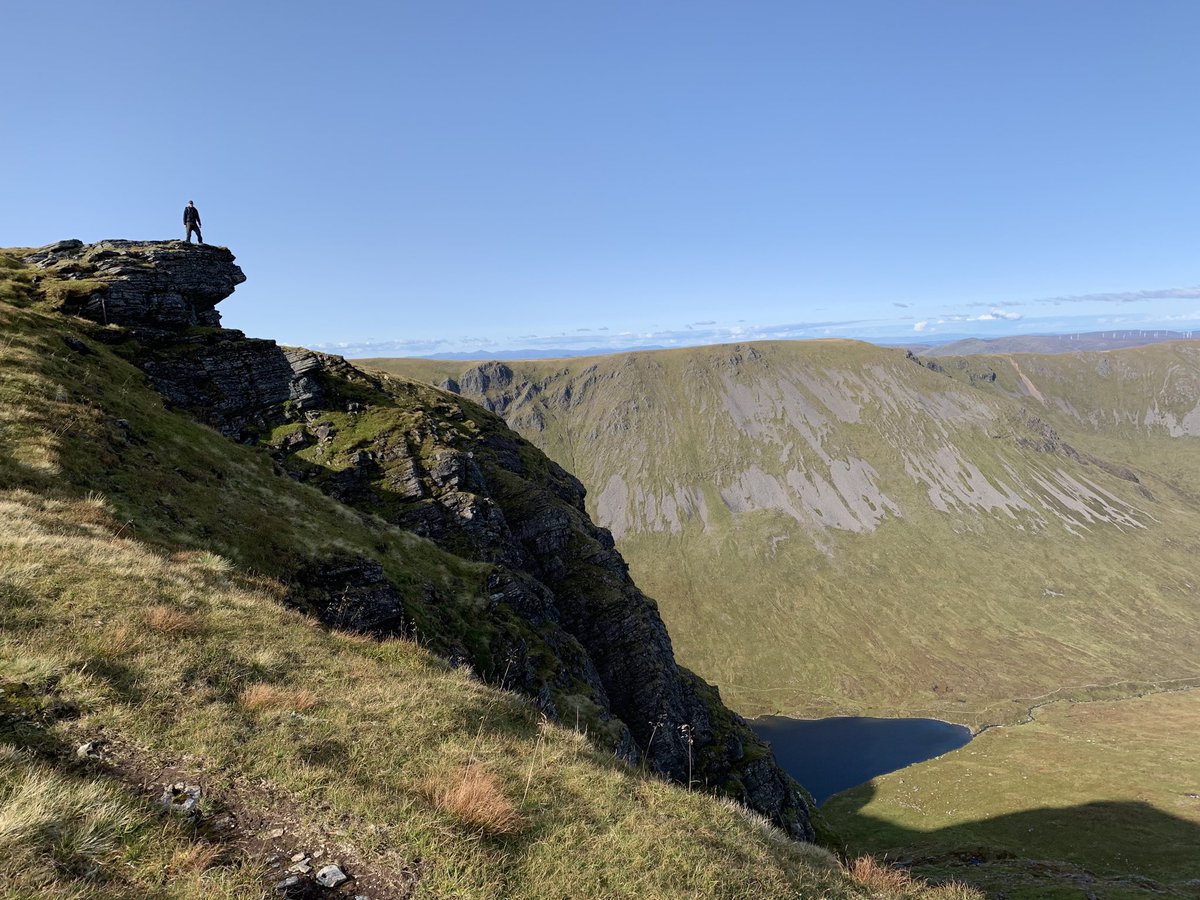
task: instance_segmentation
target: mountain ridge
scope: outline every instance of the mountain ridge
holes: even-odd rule
[[[1095,355],[928,358],[866,344],[766,342],[592,359],[462,366],[407,360],[376,367],[456,388],[488,405],[583,479],[596,520],[611,527],[636,577],[657,596],[682,658],[719,685],[742,713],[932,715],[976,726],[1020,720],[1021,700],[1069,685],[1196,675],[1196,656],[1186,639],[1197,619],[1185,537],[1197,529],[1196,482],[1186,446],[1198,405],[1196,344],[1167,344]],[[1145,633],[1126,634],[1120,623],[1153,606]],[[1120,419],[1120,436],[1100,426]]]

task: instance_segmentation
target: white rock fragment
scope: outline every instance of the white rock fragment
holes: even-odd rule
[[[335,888],[349,880],[349,877],[341,870],[339,866],[330,864],[319,870],[316,876],[317,883],[328,888]]]

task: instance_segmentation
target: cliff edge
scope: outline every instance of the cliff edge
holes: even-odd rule
[[[442,596],[435,588],[396,584],[385,559],[350,553],[291,562],[287,601],[333,626],[376,635],[412,635],[457,663],[468,664],[483,680],[527,694],[551,718],[583,729],[629,762],[641,762],[669,779],[731,796],[767,816],[795,838],[813,839],[810,807],[802,790],[777,765],[769,749],[721,702],[716,688],[676,664],[671,643],[655,604],[634,585],[609,533],[587,518],[581,482],[510,430],[498,416],[462,397],[409,381],[365,374],[341,359],[223,329],[216,306],[246,278],[227,249],[179,242],[66,241],[24,254],[24,262],[38,270],[40,295],[58,311],[106,326],[94,334],[143,370],[167,402],[240,443],[270,454],[280,474],[315,487],[346,506],[410,530],[479,565],[479,590],[469,598]]]

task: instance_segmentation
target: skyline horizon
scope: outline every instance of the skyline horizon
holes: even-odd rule
[[[950,333],[926,340],[910,339],[904,336],[867,338],[851,335],[831,335],[800,337],[763,336],[727,336],[668,344],[645,343],[579,347],[552,346],[498,347],[484,351],[442,351],[424,354],[389,352],[404,347],[398,342],[383,341],[372,344],[312,344],[309,349],[341,356],[351,361],[391,358],[473,362],[538,360],[600,356],[765,342],[797,342],[837,340],[866,343],[888,348],[941,348],[951,344],[969,341],[992,342],[1015,338],[1103,338],[1108,334],[1112,340],[1130,340],[1129,335],[1145,336],[1145,340],[1121,345],[1121,348],[1164,342],[1200,341],[1200,329],[1181,330],[1164,328],[1118,328],[1112,329],[1010,332],[1003,331],[984,336],[972,332]]]
[[[1200,326],[1200,286],[1148,289],[1044,298],[1033,300],[965,304],[988,311],[976,314],[934,313],[915,322],[913,314],[880,320],[817,321],[782,323],[719,322],[714,320],[685,323],[675,328],[615,329],[608,326],[583,327],[546,334],[528,334],[515,337],[439,336],[428,338],[385,338],[361,341],[335,340],[288,340],[269,334],[256,334],[249,330],[264,323],[256,317],[247,325],[235,301],[246,294],[244,285],[226,300],[221,311],[224,324],[255,336],[355,359],[380,357],[477,360],[498,359],[536,359],[607,354],[758,341],[844,339],[890,346],[935,346],[966,339],[994,340],[1000,338],[1099,334],[1105,332],[1168,332],[1190,341],[1200,328],[1185,327],[1194,321]],[[1198,300],[1196,312],[1147,314],[1125,312],[1066,316],[1030,316],[1014,310],[1023,306],[1106,305],[1129,308],[1129,304],[1178,299]],[[129,238],[105,237],[83,243],[110,241],[183,241],[178,238]],[[894,302],[891,306],[905,309],[914,305]],[[210,241],[205,246],[223,247]]]
[[[853,336],[871,339],[971,333],[1200,327],[1199,182],[1191,152],[1200,124],[1184,115],[1200,87],[1190,40],[1200,27],[1200,6],[1180,0],[1135,6],[1118,0],[963,4],[936,0],[799,3],[769,0],[750,9],[708,0],[578,6],[523,0],[497,7],[457,2],[367,5],[354,16],[303,3],[282,10],[218,0],[199,8],[119,0],[100,6],[65,0],[49,53],[44,40],[17,41],[0,61],[0,76],[39,87],[8,98],[10,120],[38,124],[0,147],[0,163],[11,174],[0,219],[0,245],[45,244],[71,235],[92,241],[123,232],[183,237],[180,210],[194,199],[208,241],[233,248],[250,279],[228,305],[228,325],[295,345],[354,347],[385,342],[417,355],[551,344],[680,343],[777,337]],[[179,48],[223,62],[207,70],[203,90],[179,91]],[[10,11],[13,34],[46,35],[44,16],[28,3]],[[94,70],[97,47],[106,48],[103,78]]]

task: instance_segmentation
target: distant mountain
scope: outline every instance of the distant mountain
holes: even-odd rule
[[[1071,334],[1031,335],[1016,335],[989,339],[969,338],[930,346],[916,352],[934,356],[954,356],[996,353],[1056,353],[1111,350],[1174,341],[1200,339],[1200,331],[1128,330],[1116,330]]]
[[[1015,335],[992,338],[981,338],[966,334],[946,334],[918,341],[902,336],[888,338],[868,337],[855,338],[883,347],[898,347],[922,355],[970,355],[982,353],[1051,353],[1108,350],[1169,341],[1200,339],[1200,331],[1118,330],[1069,334]],[[660,345],[573,348],[567,347],[530,347],[500,350],[444,352],[417,357],[421,359],[480,362],[494,360],[510,362],[516,361],[576,358],[683,348]],[[353,357],[355,361],[370,364],[386,357],[360,355],[378,349],[365,346],[339,349],[331,346],[324,349]],[[779,343],[804,343],[822,338],[803,338]]]
[[[584,359],[472,365],[412,360],[375,361],[374,368],[439,384],[487,405],[585,483],[592,517],[611,530],[637,581],[658,601],[682,661],[716,682],[739,712],[927,714],[978,725],[1023,716],[1022,699],[1069,686],[1194,675],[1200,609],[1194,584],[1200,525],[1200,343],[1167,343],[1112,353],[998,357],[919,357],[850,340],[725,345]]]
[[[536,359],[548,359],[597,356],[628,352],[628,348],[617,348],[615,349],[595,347],[583,349],[555,348],[531,348],[508,350],[500,350],[489,353],[469,352],[450,352],[433,354],[420,358],[464,361],[504,360],[509,361]],[[650,346],[642,349],[656,350],[665,348],[659,346]]]

